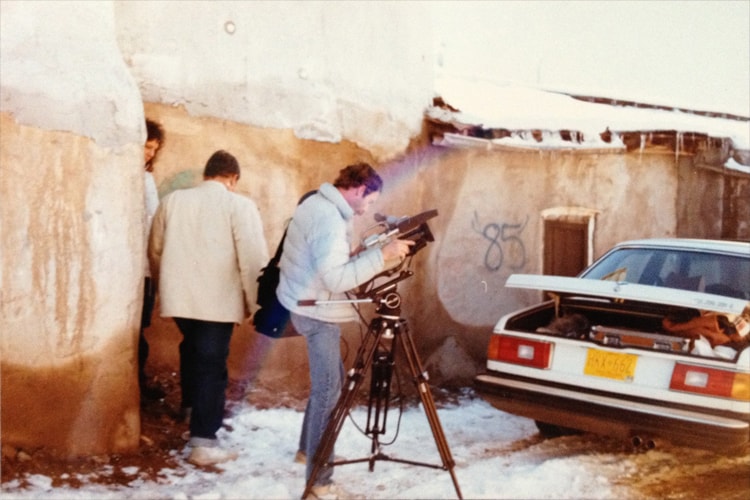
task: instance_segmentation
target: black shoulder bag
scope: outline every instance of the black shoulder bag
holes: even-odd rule
[[[290,313],[278,300],[276,292],[280,279],[280,271],[279,264],[288,228],[288,224],[274,255],[266,266],[261,269],[261,273],[258,278],[257,303],[260,307],[253,317],[253,324],[257,332],[272,338],[282,337],[290,320]],[[299,205],[318,190],[311,190],[303,195],[298,202]]]
[[[272,338],[278,338],[282,336],[290,319],[290,313],[278,300],[276,293],[280,278],[280,272],[279,263],[286,234],[286,229],[273,257],[269,261],[267,265],[262,269],[258,278],[257,303],[261,308],[253,315],[253,324],[257,332]]]

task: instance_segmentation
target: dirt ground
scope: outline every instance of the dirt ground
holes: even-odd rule
[[[78,477],[86,477],[88,482],[97,481],[102,484],[128,484],[133,477],[121,471],[130,467],[136,467],[147,476],[142,479],[156,481],[162,469],[180,467],[171,453],[186,444],[180,435],[188,429],[179,412],[180,403],[179,382],[175,373],[164,372],[154,379],[167,393],[163,400],[146,402],[142,405],[141,440],[138,453],[127,455],[99,455],[72,461],[56,461],[42,449],[19,451],[3,447],[2,466],[2,483],[17,480],[24,481],[28,474],[39,474],[51,478],[53,487],[80,487]],[[645,498],[685,499],[720,498],[726,500],[744,500],[750,491],[750,460],[735,461],[704,451],[667,446],[656,453],[635,454],[638,465],[638,475],[616,480],[632,487]],[[584,451],[604,453],[622,448],[622,443],[603,437],[588,435],[563,437],[558,440],[544,440],[537,435],[529,438],[528,443],[544,443],[532,448],[542,461]],[[304,411],[307,393],[284,393],[253,386],[247,393],[243,384],[231,380],[227,393],[227,412],[231,413],[238,401],[246,400],[258,408],[283,407]],[[458,401],[458,392],[444,391],[432,391],[437,406]],[[111,468],[112,474],[96,474],[105,464]],[[529,453],[529,449],[503,451],[507,453]]]
[[[44,449],[19,451],[3,447],[1,476],[2,483],[21,478],[27,474],[40,474],[52,478],[52,485],[56,487],[63,486],[78,487],[77,480],[78,474],[89,475],[105,464],[113,466],[114,472],[110,477],[97,476],[102,482],[127,484],[126,475],[119,473],[123,467],[136,466],[147,474],[150,479],[155,479],[158,471],[165,467],[175,467],[176,463],[170,455],[170,451],[183,446],[185,442],[180,436],[188,427],[180,418],[179,381],[177,375],[167,372],[154,378],[167,394],[163,400],[151,401],[142,404],[141,417],[141,438],[138,453],[130,455],[98,455],[75,460],[66,461],[54,460]],[[233,383],[231,389],[237,392],[237,384]]]
[[[146,474],[145,480],[156,481],[160,470],[167,468],[178,468],[179,464],[171,454],[176,449],[181,449],[187,443],[181,436],[189,428],[180,413],[180,393],[179,378],[175,372],[161,371],[152,381],[166,392],[165,399],[143,402],[141,406],[141,435],[138,453],[124,455],[116,454],[92,456],[75,460],[61,461],[50,456],[44,449],[20,451],[3,446],[1,475],[3,483],[17,479],[22,480],[27,474],[40,474],[51,478],[53,487],[79,487],[78,475],[86,477],[88,482],[97,481],[103,484],[127,484],[133,477],[122,473],[123,469],[134,466]],[[257,387],[245,393],[245,384],[231,379],[227,391],[227,412],[231,412],[237,402],[247,400],[259,408],[286,407],[304,410],[306,394],[283,394]],[[106,475],[95,474],[104,464],[112,467],[114,473]]]
[[[24,478],[31,473],[51,477],[53,487],[80,487],[79,477],[87,477],[88,482],[97,481],[102,484],[126,484],[133,479],[121,470],[135,466],[147,476],[142,479],[157,481],[160,469],[180,467],[171,453],[175,450],[184,447],[186,443],[181,436],[189,428],[180,414],[180,392],[179,379],[177,373],[162,370],[152,380],[166,392],[165,399],[145,402],[141,406],[141,438],[138,453],[126,455],[115,454],[91,456],[77,460],[60,461],[54,458],[43,449],[18,451],[10,447],[3,447],[1,476],[3,483],[18,479],[24,485]],[[303,412],[307,396],[306,392],[295,393],[291,392],[284,393],[255,386],[246,391],[245,385],[235,380],[230,380],[227,395],[226,413],[230,413],[237,402],[245,400],[258,408],[293,408]],[[450,401],[454,397],[448,392],[433,395],[437,405]],[[110,466],[114,472],[106,475],[95,474],[104,465]]]

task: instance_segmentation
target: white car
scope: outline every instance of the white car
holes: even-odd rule
[[[731,452],[746,450],[750,439],[750,242],[684,239],[654,239],[620,243],[575,278],[554,276],[510,275],[505,287],[544,290],[550,300],[503,316],[496,325],[489,341],[486,371],[475,378],[475,386],[482,397],[501,410],[534,419],[542,435],[551,436],[579,430],[629,439],[634,445],[651,447],[663,439],[675,444]]]

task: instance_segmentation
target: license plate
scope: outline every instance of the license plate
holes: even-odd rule
[[[584,369],[584,374],[618,380],[627,381],[633,381],[638,356],[633,354],[609,352],[596,349],[588,349],[586,363]]]

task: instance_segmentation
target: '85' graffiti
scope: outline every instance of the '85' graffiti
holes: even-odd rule
[[[522,224],[494,223],[486,224],[482,229],[478,215],[475,210],[471,228],[483,236],[489,243],[484,258],[484,266],[491,271],[497,271],[504,265],[515,271],[523,269],[526,263],[526,256],[525,247],[520,236],[528,221],[528,216]],[[513,261],[505,262],[506,253]]]

